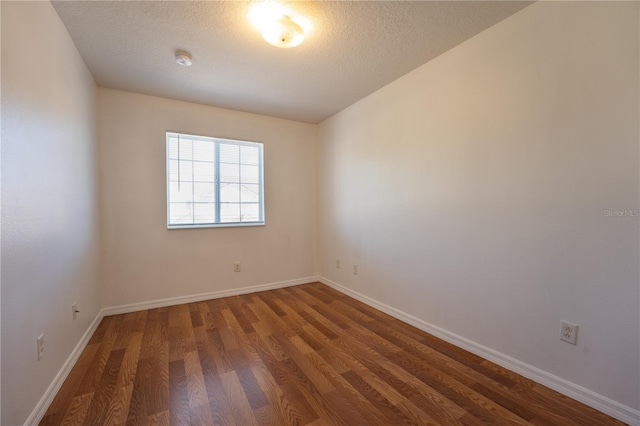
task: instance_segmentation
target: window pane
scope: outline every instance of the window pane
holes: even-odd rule
[[[240,202],[240,185],[236,184],[230,184],[220,183],[220,202]]]
[[[220,164],[220,182],[229,182],[234,183],[239,182],[239,165],[235,164]]]
[[[259,221],[259,204],[251,204],[241,203],[241,211],[242,215],[241,220],[243,222],[254,222]]]
[[[178,174],[178,169],[177,164],[179,163],[175,160],[170,160],[168,163],[168,172],[167,170],[169,180],[177,180]]]
[[[241,157],[240,160],[241,164],[258,165],[259,163],[259,146],[248,146],[244,145],[240,147],[240,153]]]
[[[190,182],[181,182],[178,189],[178,182],[169,182],[169,193],[171,203],[177,202],[186,203],[193,201],[193,184]]]
[[[240,222],[240,209],[238,203],[220,203],[220,219],[222,223],[235,222]]]
[[[207,162],[193,162],[193,180],[197,182],[215,182],[215,164]]]
[[[175,203],[171,202],[170,205],[170,217],[169,224],[188,224],[192,223],[193,219],[193,203]]]
[[[259,185],[255,184],[243,184],[241,186],[240,193],[241,199],[240,199],[243,203],[248,202],[259,202]]]
[[[177,176],[178,170],[177,165],[177,161],[171,159],[168,163],[168,172],[167,170],[169,180],[177,180]]]
[[[195,140],[193,143],[193,150],[194,160],[213,162],[215,161],[215,146],[214,142],[208,142],[199,140]]]
[[[192,140],[188,138],[182,137],[178,140],[177,136],[170,138],[170,143],[169,150],[170,158],[184,160],[192,160]]]
[[[170,160],[169,165],[169,179],[173,181],[178,181],[178,171],[180,175],[180,179],[182,182],[187,181],[192,182],[192,171],[193,163],[190,161],[184,161]]]
[[[202,183],[196,182],[193,184],[194,192],[194,202],[215,202],[215,183]]]
[[[182,160],[190,160],[193,158],[192,155],[192,140],[183,138],[180,138],[180,140],[178,144],[179,146],[179,159]]]
[[[174,159],[178,157],[178,143],[177,145],[178,138],[176,137],[170,137],[169,140],[168,151],[168,155],[170,159]]]
[[[225,163],[239,163],[239,146],[235,144],[224,143],[220,143],[219,148],[220,162]]]
[[[259,167],[251,165],[241,165],[241,183],[259,183]]]
[[[195,204],[194,206],[195,218],[194,223],[215,223],[215,203],[206,203],[204,204]]]

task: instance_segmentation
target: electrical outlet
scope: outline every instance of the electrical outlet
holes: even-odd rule
[[[565,321],[561,321],[561,332],[560,339],[571,344],[576,345],[578,329],[578,325],[574,324]]]
[[[44,334],[42,334],[37,337],[37,360],[39,361],[43,358],[44,354]]]
[[[355,264],[353,266],[353,273],[354,275],[358,275],[358,266],[359,265]]]
[[[241,266],[240,262],[235,262],[234,265],[234,272],[241,272]]]
[[[337,260],[336,261],[336,268],[339,269],[340,269],[341,265],[341,263],[339,259]]]
[[[77,303],[73,303],[72,306],[72,319],[75,321],[79,312],[79,310],[77,308]]]

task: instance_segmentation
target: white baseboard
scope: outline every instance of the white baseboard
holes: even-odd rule
[[[499,352],[443,329],[418,318],[341,285],[323,277],[319,277],[318,281],[381,311],[413,326],[492,362],[583,403],[630,425],[640,425],[640,411],[627,406],[573,383]]]
[[[245,294],[287,287],[320,281],[318,276],[313,276],[297,279],[277,282],[235,289],[217,291],[192,295],[175,297],[150,301],[117,306],[105,308],[103,311],[105,316],[134,312],[138,311],[201,301]]]
[[[24,424],[28,426],[39,424],[51,403],[58,392],[84,349],[103,318],[103,309],[96,316],[75,347],[45,392],[27,419]]]

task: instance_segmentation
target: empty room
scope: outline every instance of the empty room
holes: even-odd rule
[[[0,1],[1,67],[0,425],[17,425],[571,425],[640,425],[640,1]]]

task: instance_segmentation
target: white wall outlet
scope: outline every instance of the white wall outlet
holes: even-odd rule
[[[73,303],[72,306],[72,319],[75,321],[79,312],[78,308],[77,307],[77,303]]]
[[[235,262],[234,265],[234,272],[241,272],[241,263],[239,262]]]
[[[336,268],[339,269],[340,269],[341,265],[341,262],[338,258],[336,261]]]
[[[353,266],[353,273],[354,275],[358,275],[358,266],[359,265],[355,264]]]
[[[576,345],[578,329],[578,325],[574,324],[565,321],[561,321],[561,332],[560,339],[571,344]]]
[[[37,360],[39,361],[43,358],[44,354],[44,334],[42,334],[37,337]]]

